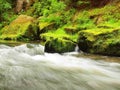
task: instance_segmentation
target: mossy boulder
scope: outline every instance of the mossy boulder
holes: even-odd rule
[[[70,34],[66,33],[65,29],[64,31],[64,26],[60,28],[53,30],[55,29],[51,30],[48,30],[48,32],[42,33],[41,32],[40,37],[41,39],[47,41],[52,39],[50,38],[61,38],[67,40],[74,41],[72,42],[77,42],[78,34],[77,33],[73,34]]]
[[[50,30],[54,28],[54,23],[44,22],[40,22],[39,24],[39,28],[41,32],[48,32],[46,31]]]
[[[33,40],[37,38],[38,38],[39,35],[37,35],[38,33],[39,27],[38,27],[36,22],[38,21],[32,17],[25,15],[21,15],[19,16],[18,17],[18,18],[14,20],[14,21],[10,23],[10,25],[4,27],[0,32],[0,39],[11,40]]]
[[[45,51],[51,53],[61,53],[74,51],[75,49],[76,44],[69,40],[67,40],[60,38],[52,38],[52,39],[46,42],[45,47]]]
[[[70,25],[72,26],[68,26],[64,28],[64,31],[68,34],[76,34],[79,30],[77,26],[74,26]]]
[[[79,32],[79,36],[78,41],[79,49],[86,52],[91,53],[99,54],[108,55],[120,56],[120,28],[116,29],[108,29],[98,28],[96,29],[87,30],[81,31]]]

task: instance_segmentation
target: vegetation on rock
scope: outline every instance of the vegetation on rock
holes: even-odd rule
[[[52,53],[56,52],[61,53],[67,52],[74,51],[76,44],[71,41],[60,38],[51,38],[51,40],[46,42],[45,47],[45,51],[48,52]]]
[[[27,40],[40,40],[44,41],[46,47],[48,52],[59,52],[59,53],[66,52],[74,50],[73,48],[75,44],[78,44],[80,49],[86,52],[110,55],[120,55],[119,50],[118,52],[120,40],[119,34],[120,35],[119,31],[120,21],[120,1],[118,0],[104,0],[100,1],[96,0],[29,0],[29,1],[28,5],[23,3],[26,1],[27,0],[17,0],[17,2],[9,0],[1,0],[0,3],[0,8],[1,6],[0,13],[0,39],[22,40],[26,41]],[[26,15],[24,19],[20,18],[21,14]],[[17,14],[15,13],[14,8],[17,9]],[[67,48],[66,47],[69,43],[71,46]],[[20,4],[20,8],[18,8],[18,7]],[[18,2],[22,2],[21,4]],[[113,48],[113,50],[110,49]],[[11,14],[12,16],[9,15]],[[15,19],[14,21],[12,20]],[[52,48],[53,50],[50,49]]]
[[[79,34],[78,44],[80,49],[86,52],[93,53],[101,54],[106,55],[114,55],[119,56],[120,54],[119,49],[120,49],[119,45],[120,47],[120,36],[119,38],[120,32],[120,28],[112,29],[107,29],[99,28],[95,28],[97,29],[93,29],[84,31],[80,31]]]
[[[32,17],[24,15],[20,15],[19,17],[12,22],[11,23],[11,24],[7,26],[2,29],[0,35],[1,33],[0,37],[1,39],[10,40],[21,40],[19,41],[24,40],[22,41],[29,40],[35,40],[37,38],[38,39],[37,33],[38,31],[36,30],[39,30],[38,26],[36,24],[36,20]]]

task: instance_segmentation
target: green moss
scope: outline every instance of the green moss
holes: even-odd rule
[[[31,17],[22,15],[23,16],[20,16],[9,25],[3,28],[0,32],[1,34],[0,39],[4,39],[7,40],[7,39],[12,40],[34,40],[37,33],[37,28],[38,30],[37,25],[32,21],[35,20]]]
[[[76,27],[80,30],[83,30],[93,28],[95,27],[94,21],[91,19],[90,18],[89,11],[83,11],[79,13],[75,21],[78,26]]]
[[[119,48],[120,44],[120,30],[119,28],[117,29],[104,29],[100,30],[102,29],[92,30],[88,30],[79,32],[79,36],[80,34],[78,41],[80,49],[87,52],[91,53],[95,53],[109,55],[118,55],[119,57],[120,53],[119,51],[120,47]]]
[[[61,38],[75,42],[77,42],[78,34],[77,33],[75,34],[67,34],[64,29],[64,27],[61,28],[57,29],[59,30],[51,30],[47,32],[40,35],[41,39],[46,40],[46,41],[51,39],[52,38]]]
[[[67,34],[72,35],[73,35],[79,32],[78,26],[76,25],[66,25],[65,27],[64,25],[64,30]]]
[[[44,22],[40,22],[39,25],[40,30],[41,30],[53,24],[53,23]]]
[[[119,29],[109,29],[99,28],[95,28],[93,29],[89,29],[84,31],[80,31],[82,32],[89,33],[95,36],[96,35],[104,34],[105,33],[109,33],[117,30]]]
[[[78,24],[79,26],[78,25],[79,30],[83,30],[95,28],[97,27],[99,28],[103,27],[101,28],[115,28],[120,26],[120,21],[119,23],[120,17],[120,13],[119,15],[120,10],[119,9],[119,5],[113,5],[109,4],[104,7],[98,8],[96,8],[88,9],[87,11],[87,9],[82,11],[82,10],[76,13],[74,17],[74,23]]]
[[[27,31],[30,25],[30,23],[25,23],[27,24],[17,24],[11,25],[6,27],[1,30],[2,36],[1,34],[0,38],[4,39],[8,38],[12,39],[16,39],[23,35],[24,33],[25,35],[26,29]]]
[[[77,42],[78,35],[77,32],[76,32],[72,34],[65,33],[67,32],[63,29],[65,29],[64,25],[63,27],[59,29],[54,32],[56,35],[59,34],[60,34],[60,37],[62,35],[68,37],[66,38],[74,42]]]
[[[56,53],[54,52],[62,53],[67,52],[74,51],[76,45],[74,45],[76,44],[71,41],[59,38],[54,39],[52,38],[51,40],[46,42],[45,47],[45,51],[47,52]]]
[[[104,7],[98,8],[94,8],[89,11],[88,14],[91,16],[99,15],[103,14],[107,14],[116,9],[117,7],[113,5],[107,5]]]
[[[76,46],[74,42],[77,42],[77,38],[78,34],[70,34],[66,33],[65,29],[64,31],[65,26],[62,27],[56,30],[48,30],[47,32],[40,34],[41,39],[46,41],[45,46],[46,49],[44,50],[47,52],[56,52],[60,53],[74,51],[75,46]]]
[[[65,46],[67,45],[63,43],[72,42],[77,42],[78,35],[79,37],[78,41],[80,49],[81,49],[88,52],[93,53],[112,54],[114,52],[115,54],[115,50],[119,49],[119,42],[120,16],[119,11],[120,13],[119,5],[120,4],[115,2],[116,0],[102,7],[97,8],[91,7],[93,8],[89,7],[90,3],[85,3],[86,1],[84,3],[78,0],[78,2],[72,2],[69,0],[66,1],[62,0],[63,1],[55,0],[51,0],[41,1],[37,0],[34,4],[35,5],[31,6],[29,10],[23,12],[26,13],[24,14],[30,15],[36,18],[37,18],[38,21],[31,17],[26,16],[24,17],[18,18],[9,25],[3,28],[0,32],[0,38],[2,39],[23,40],[36,40],[41,39],[46,41],[49,42],[50,47],[56,48],[57,47],[59,52],[63,50]],[[0,28],[3,27],[3,23],[2,26],[0,23]],[[114,50],[110,50],[113,46]],[[64,46],[62,50],[61,46]],[[118,51],[116,53],[118,56]]]
[[[116,21],[112,19],[109,21],[107,21],[98,25],[97,27],[99,28],[103,28],[110,29],[119,28],[120,26],[120,21]]]

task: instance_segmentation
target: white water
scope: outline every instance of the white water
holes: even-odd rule
[[[35,45],[27,44],[29,45],[24,45],[13,47],[9,47],[4,45],[0,45],[0,90],[120,90],[120,63],[110,62],[106,62],[101,60],[99,61],[92,60],[88,58],[77,57],[73,56],[69,53],[62,55],[56,53],[54,54],[47,53],[43,54],[44,49],[45,48],[40,45]],[[78,53],[73,53],[76,54]]]

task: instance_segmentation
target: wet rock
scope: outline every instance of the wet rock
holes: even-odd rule
[[[75,49],[76,44],[71,41],[63,39],[58,38],[54,38],[46,42],[45,47],[45,52],[56,53],[61,53],[74,51]]]
[[[119,52],[120,48],[120,31],[119,27],[118,29],[106,29],[100,28],[98,29],[94,29],[82,31],[79,32],[79,36],[78,41],[79,49],[86,52],[100,54],[107,55],[111,55],[120,56],[120,50]]]
[[[39,29],[39,27],[37,25],[36,20],[32,17],[25,15],[21,15],[19,16],[18,17],[18,18],[14,20],[14,21],[10,23],[11,24],[7,26],[2,29],[0,33],[1,34],[0,39],[11,40],[23,40],[24,41],[29,40],[33,40],[37,38],[38,38],[39,35],[37,36]]]
[[[43,46],[39,44],[30,44],[28,43],[23,45],[17,46],[16,45],[15,50],[20,53],[25,53],[31,55],[44,55],[44,46]]]
[[[47,30],[52,30],[54,28],[55,24],[55,23],[44,22],[40,22],[39,25],[40,32],[42,32],[43,33],[49,31]]]

